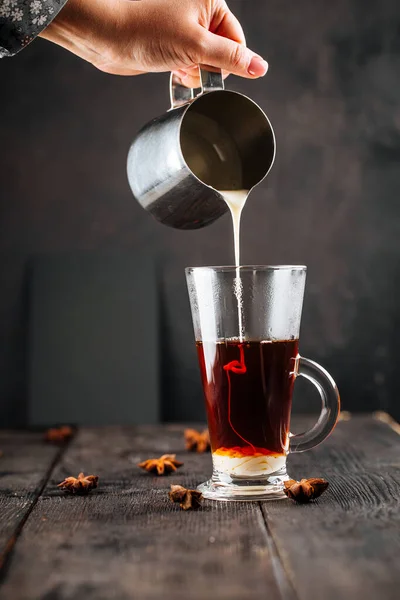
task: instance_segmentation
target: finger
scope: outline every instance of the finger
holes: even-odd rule
[[[183,70],[174,70],[173,72],[178,78],[180,83],[184,86],[190,88],[196,89],[201,87],[201,83],[199,71],[197,65],[195,69],[189,68],[187,71]]]
[[[187,70],[182,69],[176,70],[172,72],[177,75],[181,80],[186,77],[190,76],[194,78],[199,77],[199,73],[197,65],[195,70],[191,68]]]
[[[222,20],[215,29],[211,25],[210,31],[215,34],[232,40],[242,45],[246,45],[246,41],[244,33],[241,24],[231,11],[227,11],[224,15]]]
[[[200,74],[195,72],[191,69],[188,73],[183,70],[178,70],[173,72],[179,77],[179,79],[182,85],[189,88],[197,89],[201,87],[202,83],[201,84]],[[222,71],[222,76],[224,80],[229,76],[229,72],[225,71]],[[203,68],[207,69],[207,65]]]
[[[184,76],[180,78],[183,86],[194,89],[197,89],[201,87],[201,81],[199,76],[193,76],[185,74]]]
[[[213,67],[220,68],[237,75],[249,78],[257,78],[265,75],[268,70],[268,63],[259,56],[241,44],[202,29],[201,37],[200,50],[194,62],[208,64]]]
[[[189,75],[195,78],[200,72],[197,64],[194,70],[192,67],[173,71],[173,72],[182,77]],[[221,72],[224,80],[228,77],[230,73],[228,71],[213,67],[209,65],[201,65],[201,69],[209,71],[217,72]]]

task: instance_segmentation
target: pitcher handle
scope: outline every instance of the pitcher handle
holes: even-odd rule
[[[221,70],[209,71],[204,69],[200,67],[200,73],[202,86],[201,93],[206,93],[211,92],[217,90],[224,90],[224,82]]]
[[[171,109],[174,109],[189,103],[193,101],[199,95],[217,90],[224,90],[224,83],[221,70],[209,71],[199,67],[201,80],[201,87],[197,89],[188,88],[182,85],[178,77],[173,73],[171,73],[170,82],[170,89]]]

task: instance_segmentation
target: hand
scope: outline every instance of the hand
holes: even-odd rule
[[[246,48],[244,34],[238,21],[230,11],[224,0],[69,0],[51,24],[41,33],[42,37],[60,45],[107,73],[122,75],[135,75],[147,72],[175,71],[187,87],[198,87],[198,64],[220,69],[226,74],[230,73],[249,78],[255,78],[265,75],[269,66],[262,58]]]

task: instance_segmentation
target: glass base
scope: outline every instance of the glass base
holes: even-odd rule
[[[284,499],[287,497],[284,492],[284,482],[289,479],[286,470],[282,469],[266,478],[244,478],[232,477],[214,471],[211,479],[199,485],[197,489],[202,493],[204,498],[215,500],[230,501],[260,501]]]

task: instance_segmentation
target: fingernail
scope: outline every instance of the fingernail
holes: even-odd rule
[[[253,76],[261,77],[265,75],[267,73],[269,66],[267,62],[260,57],[258,56],[254,56],[251,61],[248,68],[248,73]]]

